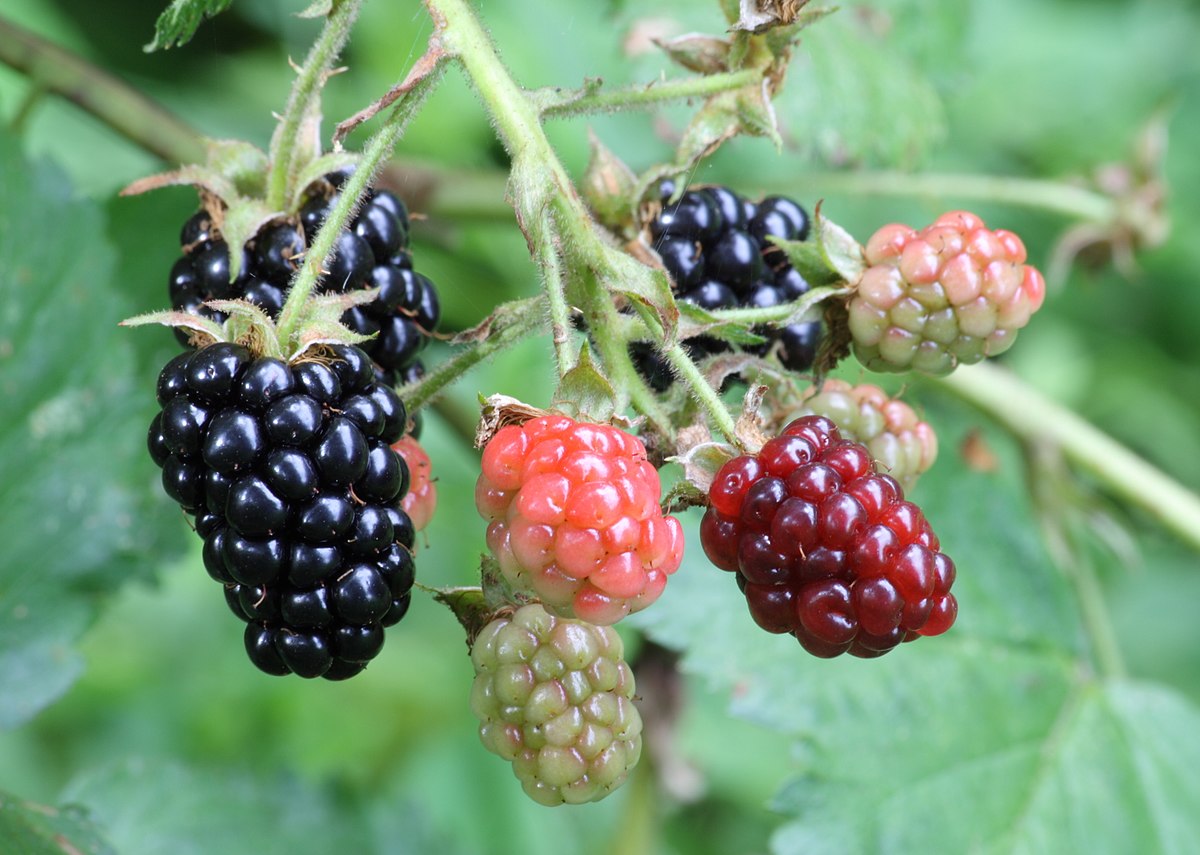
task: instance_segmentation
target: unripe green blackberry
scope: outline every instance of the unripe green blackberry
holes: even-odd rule
[[[576,804],[600,800],[617,788],[640,758],[642,721],[633,701],[634,677],[623,657],[623,642],[613,629],[553,616],[539,604],[530,604],[490,621],[475,639],[470,655],[476,672],[470,703],[480,723],[480,736],[485,748],[511,762],[528,796],[543,805]]]
[[[959,364],[971,364],[1005,352],[1044,300],[1045,280],[1035,268],[1026,264],[1026,250],[1020,239],[1010,231],[986,229],[981,218],[968,212],[956,211],[941,215],[932,225],[919,231],[901,224],[890,224],[878,230],[867,243],[864,254],[868,265],[849,304],[849,326],[857,359],[871,370],[890,372],[913,370],[936,375],[946,375]]]
[[[804,405],[793,417],[812,414],[825,416],[837,424],[844,438],[863,443],[868,448],[880,471],[896,479],[908,492],[920,476],[931,467],[937,456],[937,438],[932,426],[920,419],[910,406],[900,400],[891,398],[880,388],[871,384],[852,385],[842,380],[827,379],[818,391],[812,387],[803,394]]]

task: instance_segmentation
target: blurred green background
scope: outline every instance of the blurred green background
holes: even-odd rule
[[[621,628],[642,660],[643,715],[652,731],[642,766],[623,789],[600,805],[546,810],[526,800],[507,766],[480,747],[467,703],[471,672],[460,628],[447,611],[421,595],[372,668],[344,685],[265,678],[245,661],[239,626],[200,564],[199,542],[160,492],[143,444],[157,370],[175,351],[167,331],[116,329],[117,319],[163,306],[180,226],[197,204],[187,188],[118,199],[125,183],[165,167],[140,146],[0,65],[0,543],[0,740],[0,853],[27,851],[17,830],[38,813],[20,805],[82,805],[57,816],[83,850],[128,853],[620,853],[1200,851],[1200,566],[1195,553],[1085,479],[1029,471],[1008,435],[935,385],[911,383],[907,397],[939,431],[943,455],[915,493],[960,569],[962,616],[953,634],[869,662],[809,660],[795,644],[756,632],[730,579],[708,567],[696,543],[658,606]],[[1194,490],[1200,488],[1200,196],[1200,50],[1200,4],[1178,0],[884,0],[847,5],[805,33],[777,108],[786,146],[737,138],[700,166],[691,180],[794,195],[864,238],[885,221],[927,222],[947,208],[967,207],[1024,237],[1033,263],[1053,272],[1046,306],[1004,362],[1029,383],[1103,428]],[[205,134],[264,144],[317,24],[296,18],[299,0],[238,0],[181,48],[145,55],[162,0],[30,0],[7,0],[0,15],[112,72]],[[535,293],[538,278],[502,193],[506,159],[470,86],[452,69],[400,142],[395,176],[419,213],[415,265],[440,287],[446,331],[471,327],[498,302]],[[483,4],[481,13],[515,78],[527,87],[630,83],[679,74],[645,38],[725,29],[716,3],[561,0],[551,4]],[[1119,271],[1101,252],[1056,267],[1055,250],[1076,219],[1045,207],[982,196],[962,176],[1005,176],[1087,186],[1103,164],[1124,164],[1144,128],[1164,121],[1170,140],[1160,167],[1171,231],[1159,245],[1134,247],[1135,270]],[[553,389],[549,341],[540,338],[473,372],[426,421],[422,441],[433,458],[440,502],[417,559],[425,585],[471,584],[484,537],[471,501],[478,456],[463,435],[479,394],[506,393],[545,406]],[[325,102],[330,126],[386,91],[422,51],[431,26],[421,4],[368,2]],[[692,108],[551,122],[547,133],[574,176],[587,165],[589,128],[636,170],[667,160]],[[1094,674],[1083,619],[1068,579],[1082,567],[1099,579],[1128,675]],[[976,431],[999,457],[996,471],[969,470],[958,449]],[[1042,531],[1067,532],[1067,551],[1048,551]],[[415,167],[438,167],[432,190]],[[904,176],[932,178],[921,193]]]

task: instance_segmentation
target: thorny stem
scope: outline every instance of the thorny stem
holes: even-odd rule
[[[563,118],[596,113],[652,107],[670,101],[708,96],[742,88],[761,81],[761,73],[752,69],[700,76],[658,81],[580,95],[568,91],[556,90],[537,92],[546,99],[540,113],[547,118]]]
[[[319,36],[310,49],[293,86],[283,116],[272,137],[270,151],[272,159],[268,175],[266,201],[270,210],[283,210],[293,177],[294,159],[300,148],[298,142],[335,60],[348,39],[351,26],[358,13],[362,0],[341,0],[335,2]]]
[[[27,75],[36,87],[67,99],[141,147],[169,162],[183,163],[203,160],[205,153],[203,142],[193,129],[157,104],[103,69],[0,17],[0,61]]]
[[[932,381],[985,412],[1017,436],[1026,441],[1048,441],[1058,446],[1068,460],[1091,474],[1104,486],[1129,503],[1142,509],[1191,547],[1200,550],[1200,497],[1166,474],[1096,428],[1073,411],[1054,402],[1003,369],[981,364],[959,368],[947,377]]]
[[[278,322],[278,338],[288,348],[315,284],[322,274],[322,266],[329,255],[339,234],[344,230],[354,210],[379,167],[389,155],[412,117],[440,75],[442,55],[432,43],[431,48],[414,66],[408,77],[409,87],[393,107],[382,127],[367,143],[357,167],[345,181],[334,205],[304,256],[304,262],[292,283]]]
[[[455,381],[479,363],[517,343],[533,332],[541,328],[544,322],[543,297],[534,297],[506,305],[505,320],[511,319],[511,323],[497,323],[487,336],[462,347],[419,380],[401,389],[400,393],[410,412],[414,412],[435,399],[446,386]]]
[[[1106,223],[1116,221],[1119,207],[1113,199],[1082,187],[1055,181],[972,174],[913,174],[895,171],[849,171],[805,174],[796,180],[807,186],[819,188],[822,196],[835,196],[839,194],[952,198],[969,198],[1043,210],[1088,221]]]
[[[728,440],[736,446],[742,447],[736,435],[736,425],[728,409],[713,386],[706,380],[696,364],[690,357],[682,345],[677,342],[661,350],[681,378],[693,389],[700,404],[712,420],[714,424]]]

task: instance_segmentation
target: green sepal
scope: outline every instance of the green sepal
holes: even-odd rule
[[[553,399],[553,407],[579,420],[601,423],[608,422],[616,410],[616,393],[612,385],[593,359],[589,345],[585,342],[581,347],[577,363],[561,377]]]
[[[305,192],[316,182],[328,174],[350,167],[355,167],[361,158],[358,153],[341,150],[326,153],[307,162],[298,172],[288,204],[288,210],[298,210],[305,201]]]
[[[225,339],[245,345],[257,356],[265,356],[283,360],[284,355],[280,347],[274,321],[259,307],[243,299],[208,301],[205,306],[228,315],[223,327]]]
[[[589,128],[590,157],[581,186],[581,192],[590,209],[600,223],[614,233],[631,237],[636,233],[636,217],[631,201],[634,194],[637,178],[631,169],[603,144],[593,131]]]
[[[138,315],[122,320],[118,325],[126,327],[135,327],[154,324],[179,329],[186,329],[199,345],[225,340],[225,333],[222,325],[213,320],[181,311],[157,311]]]
[[[783,251],[792,265],[812,284],[821,285],[842,282],[852,286],[858,283],[867,267],[863,248],[846,230],[823,215],[820,201],[814,211],[812,233],[807,241],[788,241],[769,235],[768,240]]]
[[[340,319],[349,308],[372,302],[378,296],[379,288],[342,293],[312,295],[305,304],[296,328],[302,332],[293,341],[281,342],[281,346],[289,353],[289,362],[298,359],[311,349],[324,345],[340,344],[355,345],[371,340],[375,335],[364,335],[356,332],[342,324]]]
[[[653,42],[666,53],[671,60],[688,70],[701,74],[711,74],[725,72],[730,69],[730,53],[732,45],[728,39],[701,34],[692,33],[665,40],[654,39]]]

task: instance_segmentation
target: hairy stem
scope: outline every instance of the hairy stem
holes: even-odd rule
[[[302,318],[305,305],[323,271],[323,265],[330,254],[338,236],[348,224],[354,211],[381,164],[389,155],[402,134],[409,120],[415,113],[438,79],[444,54],[432,43],[430,50],[415,64],[406,81],[407,89],[393,107],[382,127],[367,143],[357,167],[344,183],[333,207],[305,254],[304,262],[292,283],[278,322],[278,338],[288,348]]]
[[[545,96],[541,112],[546,118],[562,118],[597,113],[653,107],[670,101],[710,96],[761,82],[761,72],[752,69],[679,79],[657,81],[647,84],[637,84],[612,90],[591,92],[583,95],[555,90],[536,94]]]
[[[1053,442],[1068,460],[1087,471],[1108,489],[1129,503],[1142,509],[1187,544],[1200,551],[1200,497],[1098,429],[1069,409],[1054,402],[1006,371],[989,365],[982,364],[957,368],[953,374],[934,382],[985,412],[1023,440]]]
[[[694,391],[699,404],[709,416],[715,426],[731,443],[740,448],[741,444],[736,435],[736,424],[729,411],[717,392],[706,380],[696,364],[691,358],[681,344],[677,342],[661,350],[678,374]]]
[[[817,188],[822,195],[835,196],[839,194],[952,198],[969,198],[1044,210],[1074,218],[1105,223],[1114,221],[1119,216],[1116,201],[1099,193],[1074,185],[1054,181],[971,174],[914,174],[892,171],[854,171],[804,174],[801,179],[806,187]]]
[[[553,236],[548,216],[539,226],[539,238],[534,241],[534,259],[542,269],[545,279],[544,286],[550,318],[552,339],[559,376],[564,376],[573,367],[574,359],[570,345],[571,311],[566,298],[566,284],[557,243]]]
[[[435,399],[445,387],[456,381],[477,364],[514,345],[532,333],[541,329],[544,324],[544,298],[535,297],[502,306],[504,320],[497,322],[486,337],[470,343],[439,364],[421,379],[401,389],[400,393],[410,411],[414,412]]]
[[[0,17],[0,60],[30,78],[36,87],[69,100],[139,146],[169,162],[184,163],[202,160],[206,154],[202,139],[189,126],[112,74],[60,47]]]
[[[635,408],[645,415],[655,431],[670,440],[675,434],[670,417],[653,391],[637,371],[633,363],[625,340],[615,333],[622,319],[606,293],[597,289],[586,309],[587,320],[590,328],[605,330],[604,334],[595,336],[594,341],[605,369],[617,389],[625,392]]]
[[[310,49],[291,91],[283,116],[272,137],[270,149],[271,159],[268,176],[266,201],[271,210],[282,210],[287,200],[295,170],[295,157],[300,151],[300,135],[305,132],[316,133],[316,127],[306,128],[318,106],[321,90],[333,64],[348,39],[350,30],[360,8],[362,0],[341,0],[334,4],[319,36]]]

